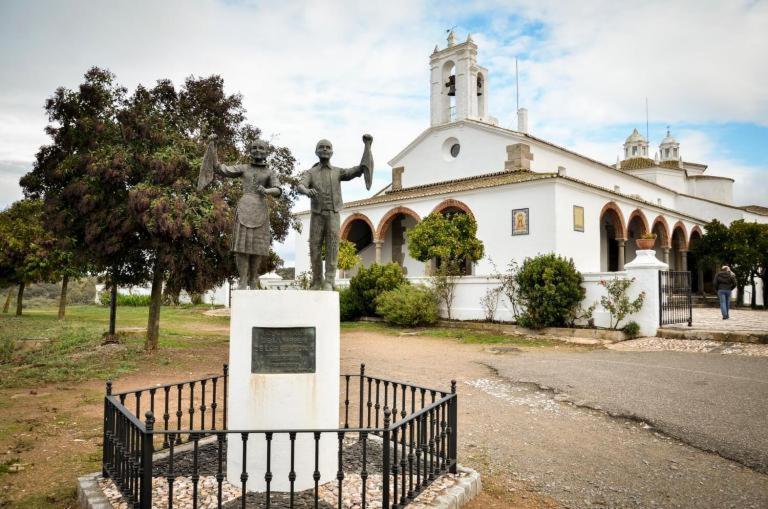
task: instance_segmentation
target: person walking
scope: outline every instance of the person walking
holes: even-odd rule
[[[724,265],[714,278],[713,285],[717,293],[720,305],[720,308],[723,320],[729,319],[730,302],[732,291],[737,285],[736,279],[734,274],[727,265]]]

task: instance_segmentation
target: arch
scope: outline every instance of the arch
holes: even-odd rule
[[[366,223],[372,232],[376,231],[371,220],[364,214],[356,212],[346,218],[341,226],[339,235],[341,239],[347,239],[348,235],[353,223],[358,220]]]
[[[663,216],[659,215],[655,219],[651,228],[651,232],[655,232],[654,231],[658,225],[663,232],[663,236],[661,236],[661,247],[669,248],[671,245],[671,235],[668,224],[666,220]]]
[[[696,234],[698,239],[699,238],[703,237],[703,233],[699,225],[695,225],[691,230],[691,231],[688,242],[688,246],[691,247],[693,243],[691,243],[694,239],[694,234]]]
[[[681,233],[681,238],[683,245],[681,246],[673,246],[679,248],[683,248],[680,250],[686,250],[687,252],[688,246],[688,237],[687,230],[685,226],[681,221],[677,221],[674,226],[672,230],[671,239],[674,240],[675,235],[679,230]]]
[[[630,215],[627,222],[627,225],[631,225],[632,222],[635,218],[639,218],[642,223],[644,229],[644,233],[650,232],[649,224],[645,215],[640,209],[635,209]]]
[[[615,212],[614,217],[618,220],[618,224],[614,224],[614,228],[616,229],[616,240],[626,240],[626,225],[625,225],[622,212],[618,205],[613,201],[606,204],[602,209],[599,216],[601,224],[604,216],[604,215],[610,211]]]
[[[398,215],[402,214],[414,218],[417,222],[421,220],[419,215],[411,209],[403,206],[398,206],[388,211],[380,221],[375,233],[375,240],[383,240],[386,232],[390,224]]]
[[[436,206],[433,209],[431,213],[442,213],[450,209],[458,209],[465,213],[473,219],[475,219],[474,215],[470,208],[464,203],[458,200],[452,199],[446,199],[441,202]]]

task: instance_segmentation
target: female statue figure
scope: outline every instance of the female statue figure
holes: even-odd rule
[[[238,202],[234,221],[231,250],[234,254],[239,277],[238,289],[260,289],[259,276],[266,272],[270,255],[271,237],[267,196],[279,197],[282,193],[276,173],[268,168],[266,160],[269,152],[269,146],[265,141],[259,140],[254,141],[249,148],[251,163],[229,166],[218,163],[215,145],[215,137],[211,137],[202,165],[198,182],[198,190],[204,187],[213,179],[213,172],[227,178],[242,178],[243,194]]]

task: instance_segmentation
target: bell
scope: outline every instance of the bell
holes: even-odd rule
[[[455,77],[455,75],[451,75],[445,85],[449,89],[448,94],[448,96],[455,96],[456,94]]]

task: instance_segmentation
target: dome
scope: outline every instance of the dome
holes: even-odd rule
[[[644,142],[646,141],[645,137],[640,134],[636,128],[634,128],[632,133],[630,135],[626,140],[626,143],[631,143],[640,141]]]
[[[677,140],[670,134],[670,130],[668,128],[666,136],[661,142],[660,145],[677,144],[679,144]]]

